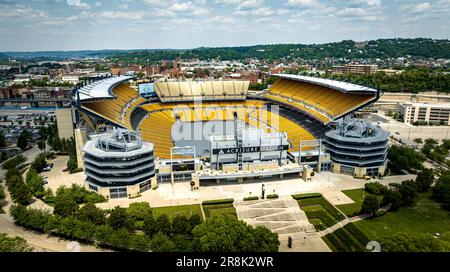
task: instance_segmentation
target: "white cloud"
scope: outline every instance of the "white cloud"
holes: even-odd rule
[[[161,4],[160,0],[143,0],[144,3],[151,5],[157,5]]]
[[[249,9],[259,7],[262,2],[262,0],[247,0],[239,4],[237,8],[240,9]]]
[[[415,11],[413,12],[422,12],[427,10],[430,9],[431,5],[429,2],[425,2],[423,3],[422,3],[415,5],[413,10]]]
[[[70,6],[75,7],[73,8],[84,9],[89,9],[90,7],[90,5],[85,2],[83,2],[80,0],[66,0],[67,4]]]
[[[215,0],[215,2],[213,3],[220,5],[235,5],[239,4],[244,0]]]
[[[254,14],[264,16],[272,15],[275,12],[271,9],[266,7],[261,7],[263,8],[259,8],[254,11]]]
[[[99,18],[108,19],[117,19],[136,20],[140,20],[146,17],[146,13],[142,11],[134,12],[114,11],[103,11],[101,12],[94,15],[94,16]]]
[[[293,6],[313,6],[319,3],[315,0],[288,0],[287,4]]]
[[[173,4],[173,5],[168,8],[170,10],[176,12],[185,11],[192,8],[192,2],[188,1],[190,2],[177,3],[179,2]]]
[[[359,8],[354,8],[348,7],[343,9],[336,12],[336,16],[344,18],[348,20],[357,20],[369,22],[377,21],[381,18],[377,17],[378,13],[371,10],[367,10],[363,8],[357,7]]]

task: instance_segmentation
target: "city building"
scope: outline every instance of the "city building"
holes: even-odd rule
[[[326,152],[330,153],[332,162],[331,170],[336,173],[345,174],[360,178],[367,176],[373,177],[385,174],[387,163],[387,157],[389,137],[389,133],[374,125],[371,122],[359,119],[344,118],[344,120],[340,121],[336,129],[326,132],[324,142]]]
[[[86,177],[86,185],[88,189],[96,192],[108,198],[134,197],[149,189],[151,185],[151,179],[155,177],[154,155],[153,157],[154,144],[142,141],[137,133],[122,129],[115,129],[111,132],[91,136],[91,140],[87,141],[83,149],[84,156],[83,158]]]
[[[352,64],[347,64],[344,66],[333,66],[332,69],[331,73],[335,75],[348,74],[356,74],[369,75],[376,74],[378,71],[378,66],[376,65],[372,65]]]
[[[400,115],[404,123],[415,124],[431,124],[450,125],[450,104],[439,104],[435,103],[431,104],[425,103],[403,102],[398,105]]]

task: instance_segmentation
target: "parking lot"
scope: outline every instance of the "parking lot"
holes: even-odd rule
[[[85,178],[84,172],[75,173],[70,175],[69,172],[62,172],[66,167],[67,162],[69,158],[68,156],[59,156],[52,160],[48,161],[48,163],[53,163],[54,165],[50,171],[41,173],[42,176],[48,176],[48,184],[45,185],[45,188],[50,188],[54,192],[61,186],[69,187],[73,184],[83,185]]]

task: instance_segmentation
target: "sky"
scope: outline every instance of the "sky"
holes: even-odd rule
[[[324,43],[351,39],[358,41],[382,38],[411,38],[422,37],[442,39],[450,39],[450,0],[191,0],[187,1],[179,0],[0,0],[0,51],[33,51],[56,50],[186,48],[253,45],[260,44],[295,43]]]

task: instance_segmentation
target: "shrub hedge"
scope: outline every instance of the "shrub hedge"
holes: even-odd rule
[[[293,198],[297,200],[302,199],[315,198],[322,197],[322,194],[320,193],[309,193],[305,194],[302,194],[292,195]]]
[[[202,201],[202,205],[209,205],[222,204],[233,203],[234,201],[234,199],[228,198],[229,199],[224,199],[212,200]]]
[[[271,195],[267,195],[267,199],[274,199],[280,197],[276,194],[269,194]]]

